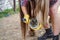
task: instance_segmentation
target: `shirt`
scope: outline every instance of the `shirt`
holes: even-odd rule
[[[20,1],[21,6],[26,6],[28,2],[28,0],[20,0],[21,2]]]
[[[58,0],[50,0],[50,7],[52,7],[57,1]]]

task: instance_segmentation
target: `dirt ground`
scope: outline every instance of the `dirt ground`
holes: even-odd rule
[[[20,21],[19,14],[14,14],[16,15],[12,15],[8,17],[3,17],[5,18],[0,19],[0,40],[22,40],[20,27]],[[37,37],[29,37],[25,40],[37,40]],[[51,39],[46,39],[49,40]]]

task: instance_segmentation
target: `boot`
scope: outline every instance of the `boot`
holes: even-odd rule
[[[59,40],[59,35],[55,36],[53,36],[53,40]]]
[[[53,36],[52,28],[51,27],[47,29],[46,30],[47,38],[52,38]]]
[[[38,37],[38,40],[46,40],[47,38],[46,32],[42,37]]]

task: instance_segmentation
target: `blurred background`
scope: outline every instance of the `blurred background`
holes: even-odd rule
[[[0,0],[0,18],[9,16],[10,15],[14,14],[19,12],[19,5],[18,7],[19,3],[18,5],[18,0]]]
[[[21,34],[20,25],[20,21],[19,8],[19,4],[18,0],[0,0],[0,40],[21,40]]]

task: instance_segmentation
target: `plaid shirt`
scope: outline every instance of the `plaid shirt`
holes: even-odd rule
[[[21,6],[26,6],[29,0],[21,0],[21,4],[20,2]],[[58,0],[50,0],[50,7],[52,7],[57,1]]]
[[[28,1],[29,0],[21,0],[21,4],[20,2],[21,6],[26,6]]]
[[[50,7],[52,7],[57,1],[58,0],[50,0]]]

